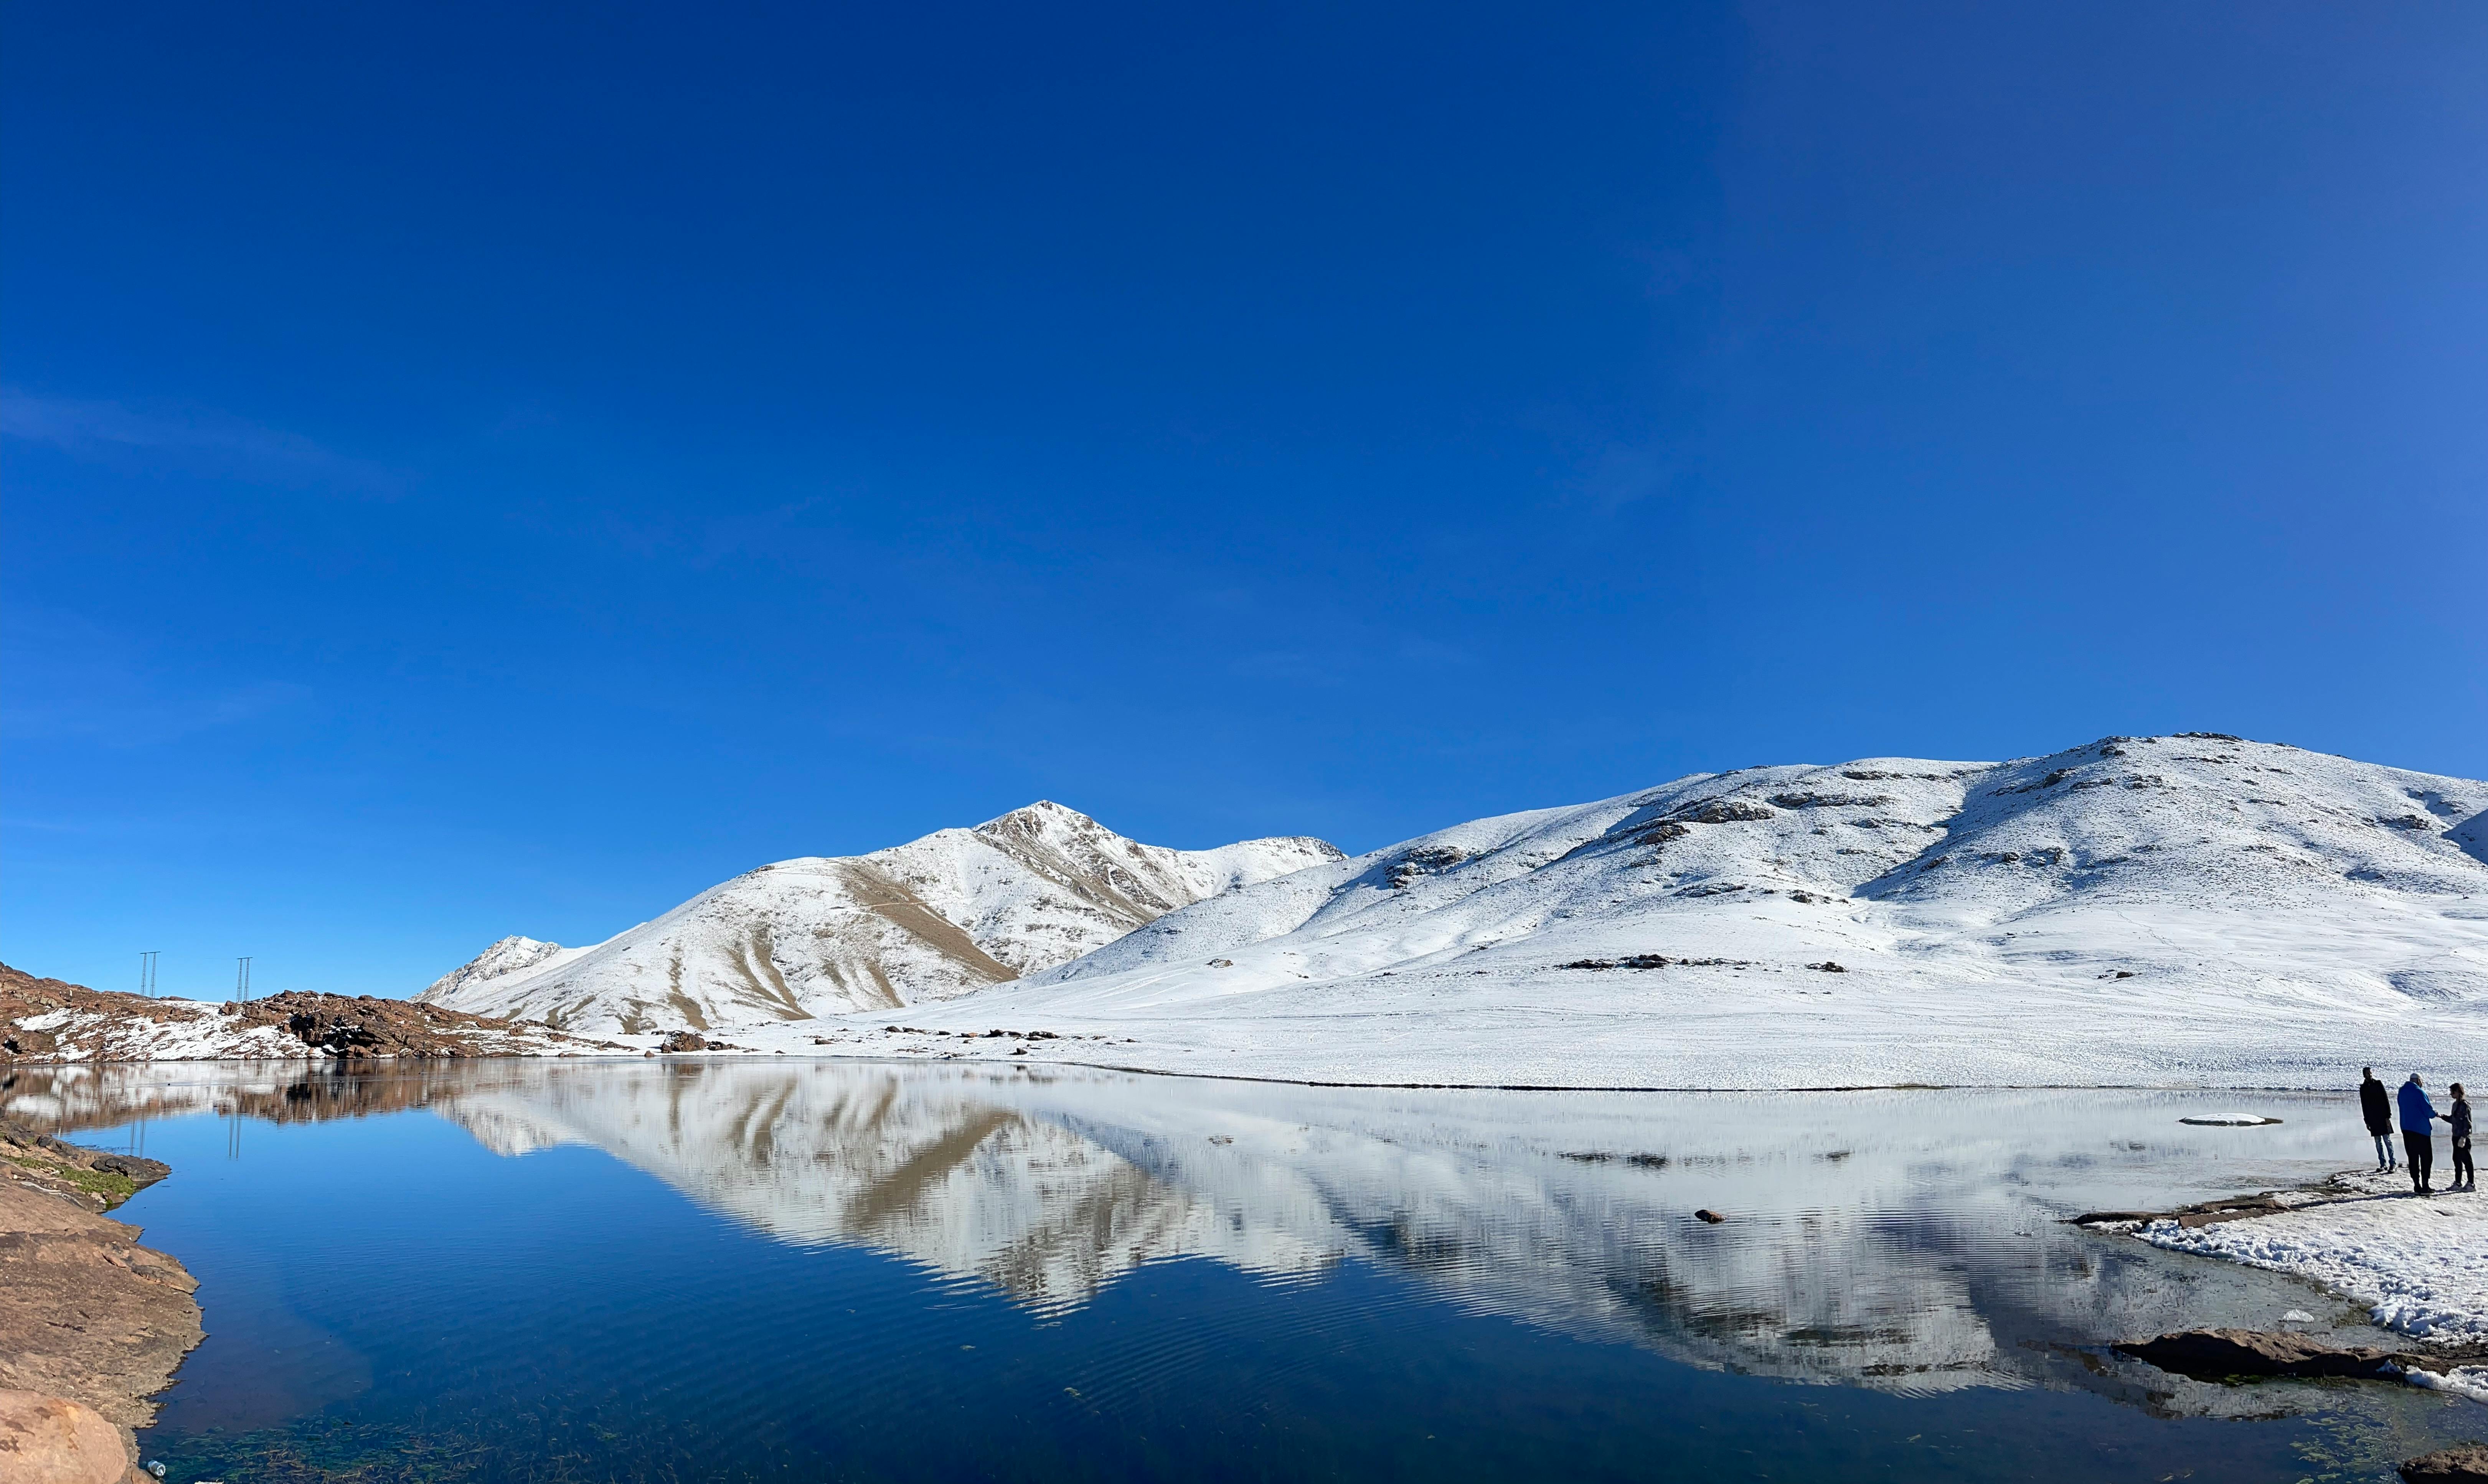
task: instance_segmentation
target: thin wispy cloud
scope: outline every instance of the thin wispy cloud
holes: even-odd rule
[[[311,687],[291,682],[267,680],[204,690],[185,690],[175,686],[139,684],[135,677],[120,676],[83,694],[53,689],[18,695],[0,717],[0,734],[21,742],[89,742],[129,747],[165,744],[211,731],[269,723],[301,712],[315,697]]]
[[[5,707],[0,705],[0,736],[12,742],[92,742],[114,747],[151,747],[215,731],[299,723],[317,701],[312,687],[286,679],[228,677],[203,684],[177,665],[150,661],[131,639],[74,614],[40,606],[14,604],[0,632],[0,671],[9,677]]]
[[[84,460],[162,466],[286,488],[323,488],[362,494],[396,495],[411,487],[411,476],[372,462],[340,454],[309,438],[209,409],[143,410],[111,402],[40,396],[11,389],[0,391],[0,436],[53,447]]]

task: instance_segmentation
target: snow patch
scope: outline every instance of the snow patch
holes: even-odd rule
[[[2311,1279],[2368,1306],[2375,1323],[2423,1340],[2488,1340],[2488,1202],[2470,1192],[2446,1192],[2431,1198],[2412,1195],[2400,1175],[2363,1173],[2344,1179],[2356,1194],[2270,1216],[2184,1229],[2173,1221],[2153,1221],[2136,1235],[2163,1248],[2216,1256]]]

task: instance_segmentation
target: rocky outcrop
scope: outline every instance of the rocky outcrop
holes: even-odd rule
[[[42,1061],[56,1059],[62,1049],[66,1024],[73,1021],[90,1017],[137,1018],[167,1024],[188,1021],[196,1012],[184,1002],[97,990],[53,978],[40,978],[0,963],[0,1064],[20,1059]]]
[[[452,1058],[507,1053],[498,1048],[512,1035],[542,1035],[538,1027],[515,1027],[509,1021],[408,1000],[296,992],[225,1006],[240,1029],[274,1025],[306,1047],[342,1059],[383,1057]],[[556,1037],[576,1050],[618,1051],[628,1050],[615,1044]]]
[[[666,1036],[658,1049],[662,1053],[674,1053],[747,1050],[723,1041],[709,1039],[693,1031],[677,1031]]]
[[[96,1151],[63,1141],[10,1119],[0,1118],[0,1159],[10,1167],[6,1173],[21,1187],[51,1193],[97,1214],[109,1211],[145,1187],[169,1176],[170,1167],[162,1162],[134,1156]]]
[[[152,1421],[156,1408],[148,1398],[164,1389],[183,1358],[203,1336],[195,1280],[174,1258],[138,1245],[139,1230],[101,1215],[169,1171],[160,1162],[81,1149],[14,1125],[0,1125],[0,1391],[32,1393],[33,1401],[12,1401],[0,1423],[0,1450],[14,1444],[28,1451],[0,1472],[10,1479],[116,1479],[129,1461],[124,1457],[110,1473],[93,1475],[73,1471],[95,1457],[91,1427],[61,1404],[72,1404],[120,1432],[119,1442],[134,1449],[129,1430]],[[14,1465],[41,1457],[51,1473]]]
[[[2471,1442],[2437,1451],[2406,1462],[2399,1467],[2400,1476],[2409,1484],[2488,1484],[2488,1444]]]
[[[62,1398],[24,1391],[0,1389],[0,1475],[14,1484],[115,1484],[119,1480],[147,1478],[135,1469],[135,1450],[120,1430],[93,1409]]]
[[[345,1062],[380,1059],[610,1053],[626,1050],[611,1043],[570,1035],[546,1027],[404,1000],[296,992],[220,1004],[100,991],[56,979],[38,978],[0,964],[0,1064],[156,1060],[328,1058]]]

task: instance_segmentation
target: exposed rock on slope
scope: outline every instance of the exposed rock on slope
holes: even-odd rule
[[[524,1024],[401,1000],[295,993],[223,1004],[103,992],[55,979],[40,979],[0,964],[0,1064],[130,1060],[446,1057],[596,1053],[622,1048]]]
[[[1483,820],[1194,905],[1062,967],[911,1018],[933,1029],[988,1023],[1131,1037],[1121,1064],[1329,1079],[1624,1085],[1785,1086],[1898,1081],[2189,1080],[2338,1075],[2332,1063],[2412,1045],[2441,1058],[2488,1057],[2488,863],[2478,857],[2488,783],[2423,774],[2219,735],[2108,739],[2050,756],[1997,764],[1889,759],[1700,775],[1597,803]]]
[[[438,1058],[569,1051],[574,1053],[627,1050],[620,1045],[548,1032],[543,1028],[434,1005],[376,997],[286,993],[244,1002],[234,1008],[240,1028],[276,1027],[311,1050],[344,1060],[414,1057]]]
[[[1307,837],[1255,840],[1203,852],[1180,852],[1129,841],[1075,811],[1042,801],[970,829],[947,829],[902,846],[856,857],[808,857],[771,864],[711,889],[672,911],[589,949],[569,949],[524,938],[506,938],[417,996],[430,1003],[539,1021],[573,1030],[641,1033],[769,1022],[952,997],[1068,961],[1182,906],[1341,857],[1334,848]]]

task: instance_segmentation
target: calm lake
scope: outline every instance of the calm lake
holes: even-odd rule
[[[1093,1073],[778,1059],[510,1063],[355,1074],[177,1065],[18,1072],[0,1098],[12,1114],[96,1146],[142,1149],[176,1171],[118,1213],[197,1274],[208,1331],[141,1445],[173,1482],[293,1480],[2388,1479],[2395,1460],[2488,1431],[2488,1409],[2415,1389],[2354,1384],[2195,1385],[2116,1358],[2104,1346],[2192,1324],[2358,1326],[2361,1315],[2308,1286],[2062,1225],[2078,1210],[2168,1204],[2317,1177],[2368,1157],[2350,1097],[2069,1091],[1713,1095],[1346,1090]],[[2236,1109],[2281,1116],[2276,1128],[2188,1127],[2181,1116]]]

